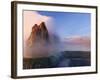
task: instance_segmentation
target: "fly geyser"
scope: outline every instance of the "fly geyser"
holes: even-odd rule
[[[23,64],[23,68],[26,69],[38,68],[42,67],[40,68],[45,67],[45,68],[48,67],[46,68],[50,67],[50,63],[51,65],[49,58],[55,50],[55,45],[58,41],[58,37],[56,35],[52,34],[53,35],[49,34],[49,33],[45,24],[45,22],[41,22],[38,26],[37,24],[33,25],[33,26],[31,30],[31,32],[29,36],[24,45],[24,53]]]
[[[48,31],[44,22],[40,22],[42,23],[39,25],[35,24],[32,28],[32,31],[27,41],[27,44],[31,46],[35,44],[36,42],[36,44],[39,43],[44,44],[42,43],[47,44],[45,43],[49,42],[49,35]]]
[[[24,47],[25,45],[24,49],[24,53],[25,51],[24,56],[26,58],[36,58],[48,56],[49,52],[49,48],[50,44],[49,46],[50,41],[49,37],[50,39],[48,31],[44,22],[41,22],[40,25],[34,24],[36,25],[32,25],[34,26],[32,27],[30,35],[26,41]]]

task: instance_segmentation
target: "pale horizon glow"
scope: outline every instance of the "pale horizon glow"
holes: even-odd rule
[[[79,50],[84,51],[90,51],[91,49],[91,42],[90,37],[83,36],[85,37],[77,36],[70,36],[72,37],[68,37],[64,39],[65,48],[69,49],[67,50],[76,51],[81,51]]]

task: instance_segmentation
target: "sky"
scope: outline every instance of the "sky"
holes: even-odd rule
[[[91,14],[89,13],[81,13],[77,12],[79,13],[73,12],[59,12],[43,11],[30,11],[26,10],[28,11],[25,10],[23,13],[24,17],[23,16],[24,20],[23,18],[24,22],[23,20],[24,24],[24,40],[27,40],[31,32],[32,28],[35,25],[33,24],[38,24],[38,26],[41,22],[45,22],[47,28],[49,32],[53,33],[58,35],[63,42],[64,40],[64,44],[66,45],[69,45],[70,47],[67,46],[65,47],[71,50],[73,49],[74,50],[90,50],[90,45],[91,39],[90,41],[91,37],[90,38],[91,34]]]
[[[68,37],[75,36],[73,35],[80,36],[90,36],[90,31],[91,33],[90,29],[91,31],[90,27],[91,29],[90,25],[91,27],[90,23],[91,24],[90,22],[91,18],[89,17],[91,17],[89,13],[82,13],[68,12],[47,12],[39,11],[39,14],[52,17],[54,22],[55,28],[55,30],[57,33],[62,39]]]

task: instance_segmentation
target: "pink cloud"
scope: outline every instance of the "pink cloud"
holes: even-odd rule
[[[89,37],[85,37],[77,36],[73,36],[69,38],[66,38],[67,42],[74,44],[81,45],[81,46],[90,47],[90,44],[91,42]]]
[[[38,24],[38,25],[43,21],[47,24],[45,25],[49,25],[46,27],[50,29],[50,25],[51,27],[50,23],[51,24],[53,19],[52,18],[48,16],[42,15],[35,11],[24,11],[24,16],[23,14],[24,18],[24,40],[26,40],[29,36],[31,32],[31,30],[34,24]]]

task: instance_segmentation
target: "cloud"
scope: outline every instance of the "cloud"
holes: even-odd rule
[[[51,30],[52,29],[52,25],[51,27],[53,20],[52,22],[53,18],[49,16],[42,15],[35,11],[24,11],[24,16],[23,14],[24,18],[24,40],[26,40],[29,36],[31,32],[31,30],[34,24],[38,24],[39,25],[43,20],[46,24],[48,29]]]
[[[90,47],[90,38],[88,37],[74,36],[73,37],[67,38],[66,39],[67,41],[74,44],[81,45],[88,47]]]
[[[90,37],[82,36],[74,36],[66,38],[65,38],[64,42],[66,42],[63,44],[66,44],[66,50],[67,48],[71,50],[76,50],[89,51],[91,47],[91,42]]]

